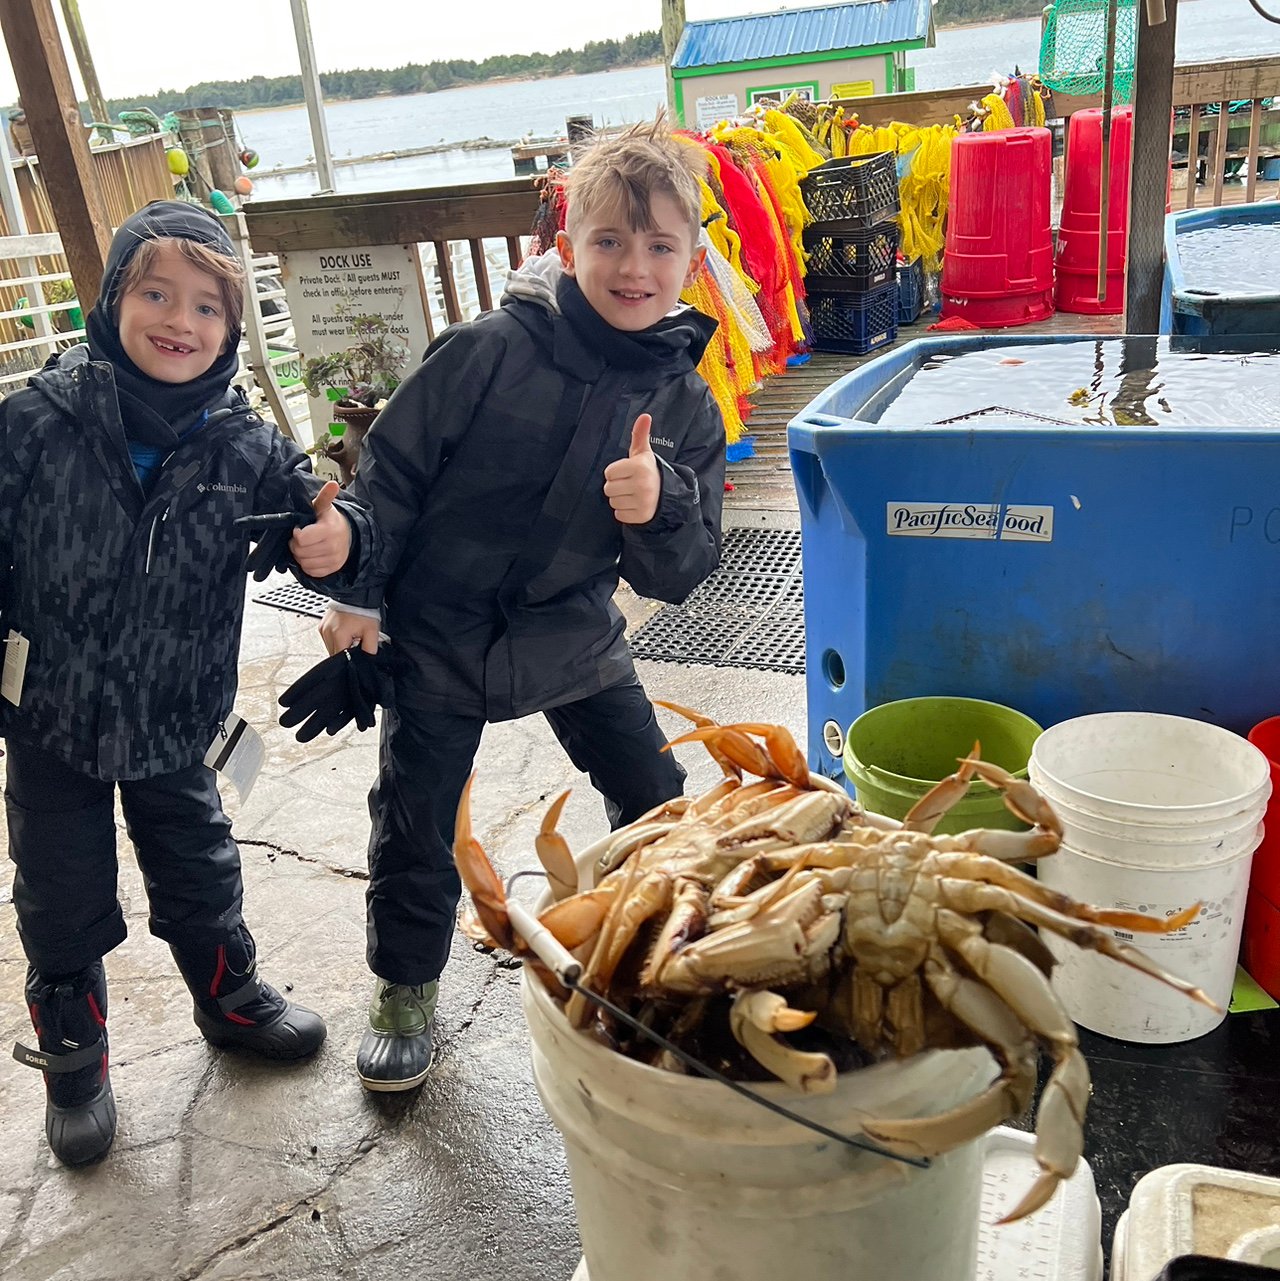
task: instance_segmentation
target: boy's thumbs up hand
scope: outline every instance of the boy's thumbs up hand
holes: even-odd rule
[[[317,518],[313,524],[295,528],[288,547],[292,557],[304,574],[313,578],[323,578],[342,570],[350,554],[351,534],[347,518],[333,505],[340,488],[336,481],[327,481],[311,504]]]
[[[646,524],[656,515],[661,492],[661,482],[657,459],[650,444],[651,416],[646,413],[639,415],[633,426],[628,456],[611,463],[604,471],[604,492],[618,521],[627,524]]]

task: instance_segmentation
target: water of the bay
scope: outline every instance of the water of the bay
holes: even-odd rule
[[[1280,294],[1280,223],[1273,222],[1205,228],[1177,234],[1178,257],[1187,287],[1212,288],[1226,293],[1253,294]]]
[[[1196,429],[1205,427],[1274,430],[1280,426],[1280,405],[1275,396],[1280,358],[1274,354],[1208,354],[1170,350],[1169,339],[1115,339],[1039,344],[1016,343],[958,355],[939,353],[924,361],[875,420],[886,426],[920,426],[947,423],[974,430],[1008,426]]]
[[[560,136],[567,116],[590,113],[599,126],[649,119],[666,97],[661,65],[588,75],[479,85],[431,93],[326,104],[326,120],[332,156],[339,159],[487,138],[512,141],[525,135]],[[981,83],[993,73],[1036,68],[1041,20],[1037,19],[938,31],[936,47],[908,54],[920,90]],[[1244,0],[1182,0],[1178,7],[1177,58],[1182,62],[1280,53],[1280,28],[1263,21]],[[338,190],[350,192],[490,181],[513,177],[513,165],[507,148],[478,150],[454,149],[430,155],[336,167]],[[316,180],[311,172],[270,177],[269,169],[307,163],[313,151],[305,108],[297,107],[237,114],[237,123],[245,144],[257,150],[263,161],[253,175],[259,200],[313,193]]]

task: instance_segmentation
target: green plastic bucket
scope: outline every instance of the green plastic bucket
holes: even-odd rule
[[[944,777],[956,771],[958,759],[969,754],[976,740],[981,744],[981,756],[1025,780],[1032,747],[1043,728],[1023,713],[992,702],[958,697],[921,697],[887,703],[868,710],[850,726],[843,751],[843,767],[864,810],[902,820],[913,805]],[[975,828],[1024,829],[1024,825],[1005,806],[1000,792],[975,779],[964,796],[936,826],[937,833],[953,833]]]

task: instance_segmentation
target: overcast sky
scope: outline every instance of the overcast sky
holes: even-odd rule
[[[557,50],[661,27],[661,0],[422,0],[309,0],[316,55],[321,71],[368,67],[386,67],[451,58],[479,60],[493,54]],[[121,6],[117,0],[78,0],[102,90],[111,99],[168,88],[179,89],[201,81],[290,74],[299,71],[290,0],[222,0],[178,6]],[[686,0],[686,16],[690,21],[784,8],[775,0]],[[0,66],[0,101],[13,102],[17,93],[7,55]],[[63,35],[68,64],[79,94],[83,92],[71,47]],[[61,23],[61,0],[51,0]]]

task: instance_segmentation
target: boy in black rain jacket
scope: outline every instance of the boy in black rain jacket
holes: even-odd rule
[[[311,1054],[325,1037],[321,1018],[290,1003],[257,977],[254,942],[243,922],[239,855],[205,754],[223,730],[235,696],[249,534],[237,518],[293,510],[301,513],[288,547],[293,562],[315,587],[354,583],[359,560],[376,557],[376,533],[362,508],[313,476],[304,453],[255,413],[230,382],[236,373],[245,272],[219,220],[195,205],[157,201],[127,219],[113,240],[97,305],[88,316],[88,343],[65,352],[0,404],[0,563],[6,683],[0,718],[7,745],[6,809],[19,934],[30,964],[26,989],[39,1049],[15,1048],[19,1060],[44,1070],[47,1089],[46,1130],[53,1152],[70,1165],[105,1155],[115,1134],[115,1106],[107,1069],[105,954],[125,939],[125,922],[116,894],[116,790],[149,896],[151,932],[168,942],[194,998],[196,1024],[208,1041],[284,1060]]]
[[[330,654],[357,643],[376,651],[381,621],[399,656],[395,706],[383,719],[380,775],[372,792],[367,956],[376,980],[369,1025],[356,1058],[361,1081],[371,1090],[407,1090],[423,1082],[430,1068],[437,982],[447,959],[460,887],[451,852],[456,809],[485,724],[542,712],[576,766],[590,775],[614,827],[681,793],[685,774],[671,754],[634,669],[621,614],[612,599],[621,574],[640,594],[672,602],[682,601],[719,563],[725,439],[719,410],[696,368],[715,323],[691,308],[673,309],[700,269],[697,152],[655,125],[595,144],[570,173],[567,229],[554,252],[530,261],[513,277],[499,309],[444,333],[383,410],[366,440],[352,492],[368,502],[384,536],[375,590],[340,594],[321,627]]]

